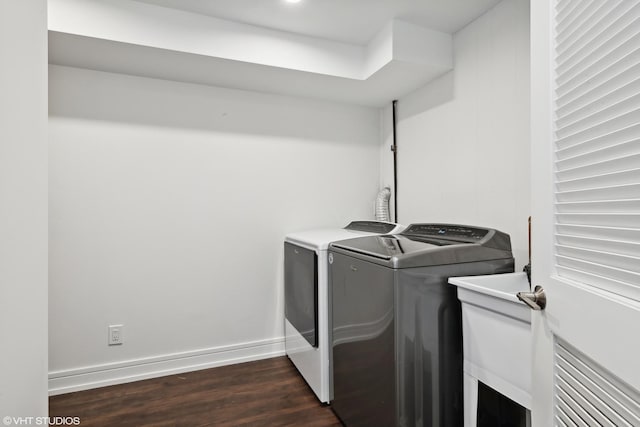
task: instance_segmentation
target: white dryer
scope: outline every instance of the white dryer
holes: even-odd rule
[[[355,221],[340,229],[319,229],[300,232],[287,235],[284,242],[285,284],[285,344],[286,354],[294,364],[321,402],[330,402],[329,335],[328,263],[327,250],[331,242],[369,235],[377,235],[399,233],[404,227],[393,223],[374,221]]]

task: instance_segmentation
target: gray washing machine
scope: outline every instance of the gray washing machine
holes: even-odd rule
[[[335,242],[329,246],[331,319],[331,359],[333,398],[331,404],[334,411],[347,427],[390,427],[394,426],[457,427],[463,425],[461,310],[455,287],[447,283],[449,277],[513,272],[514,266],[509,235],[492,229],[446,224],[413,224],[400,234],[363,237]]]

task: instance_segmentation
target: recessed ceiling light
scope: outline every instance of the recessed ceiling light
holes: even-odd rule
[[[298,3],[302,0],[284,0],[288,3]]]

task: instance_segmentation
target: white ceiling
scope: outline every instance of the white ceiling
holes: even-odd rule
[[[387,23],[394,18],[436,30],[453,33],[459,30],[498,3],[501,0],[303,0],[296,4],[287,3],[283,0],[137,0],[147,3],[201,14],[238,22],[348,43],[365,44]]]
[[[490,9],[502,0],[303,0],[295,5],[279,0],[49,0],[49,60],[51,64],[84,68],[169,80],[254,91],[315,98],[353,104],[380,107],[411,92],[451,69],[452,63],[451,37],[441,33],[455,33]]]

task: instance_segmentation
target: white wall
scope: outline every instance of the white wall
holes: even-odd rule
[[[529,115],[529,2],[525,0],[505,0],[454,35],[454,70],[406,97],[398,101],[398,214],[400,222],[448,222],[493,227],[511,234],[517,270],[527,263],[527,219],[530,214]],[[381,184],[392,183],[391,142],[391,116],[389,107],[384,114],[383,145],[381,149]]]
[[[379,181],[379,110],[270,95],[54,66],[50,68],[50,388],[56,393],[184,370],[283,354],[282,241],[287,232],[321,226],[343,226],[354,218],[371,219]],[[107,347],[108,324],[124,324],[124,346]]]
[[[0,105],[0,358],[0,417],[39,417],[47,415],[47,177],[47,59],[46,0],[2,0],[0,4]]]

